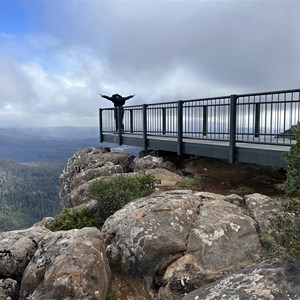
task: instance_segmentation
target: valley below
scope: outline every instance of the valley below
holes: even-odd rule
[[[88,128],[80,127],[66,127],[62,128],[38,128],[6,129],[0,128],[0,231],[4,231],[27,228],[44,217],[49,216],[53,216],[60,211],[58,191],[59,185],[59,178],[68,160],[78,148],[93,146],[98,147],[100,146],[97,135],[98,131],[97,127]],[[130,151],[137,154],[139,151],[132,148],[126,149],[117,147],[115,151]],[[116,145],[110,144],[101,144],[102,147],[116,147]]]

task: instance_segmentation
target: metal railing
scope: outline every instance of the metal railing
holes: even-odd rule
[[[119,110],[119,117],[124,112],[124,130],[119,126],[119,135],[126,134],[132,134],[141,135],[145,138],[149,136],[177,137],[179,143],[184,139],[190,139],[224,141],[229,141],[234,150],[235,142],[277,145],[288,145],[292,143],[290,139],[291,132],[290,128],[300,120],[300,89],[269,92],[248,94],[233,95],[221,97],[187,100],[181,100],[172,102],[148,104],[133,106],[125,106]],[[100,142],[102,134],[111,133],[115,131],[114,108],[99,108]]]

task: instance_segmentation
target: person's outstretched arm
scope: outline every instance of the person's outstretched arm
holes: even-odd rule
[[[100,92],[101,97],[111,101],[113,99],[111,97],[104,95],[103,96]]]
[[[129,95],[131,96],[123,97],[124,100],[127,100],[135,96],[136,95]]]

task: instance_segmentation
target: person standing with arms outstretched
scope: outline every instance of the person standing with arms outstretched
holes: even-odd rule
[[[119,122],[118,118],[119,114],[119,109],[120,111],[120,117],[121,129],[123,132],[124,128],[123,119],[124,115],[124,111],[123,106],[127,100],[135,96],[136,95],[131,95],[126,97],[122,97],[122,96],[118,94],[114,94],[110,97],[105,95],[100,94],[102,98],[104,98],[113,102],[115,108],[114,111],[114,116],[116,124],[116,131],[120,130],[119,129]]]

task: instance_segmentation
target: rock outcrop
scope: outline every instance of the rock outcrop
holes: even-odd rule
[[[23,273],[29,262],[36,251],[39,243],[48,230],[40,227],[30,228],[26,230],[21,230],[6,232],[0,232],[0,279],[10,278],[19,281],[22,279]]]
[[[19,298],[19,286],[17,281],[16,280],[8,279],[0,279],[0,299],[7,300],[18,300]]]
[[[106,220],[102,229],[107,248],[107,254],[111,265],[118,265],[123,271],[142,276],[154,286],[160,287],[182,294],[221,277],[224,273],[239,269],[257,261],[260,257],[261,245],[255,227],[254,221],[237,206],[225,201],[224,196],[206,193],[197,193],[190,191],[169,191],[140,199],[127,205]],[[160,291],[162,295],[166,292]]]
[[[0,299],[24,299],[39,300],[60,299],[105,300],[110,284],[110,269],[107,258],[101,232],[95,228],[85,228],[78,230],[52,232],[40,226],[35,226],[26,230],[0,233]]]
[[[93,179],[97,178],[101,176],[106,176],[119,173],[125,173],[131,171],[131,166],[134,156],[120,153],[112,153],[106,149],[90,147],[92,148],[83,148],[79,150],[69,159],[65,168],[60,178],[60,188],[59,193],[61,206],[69,208],[80,205],[87,201],[84,197],[84,192],[86,191],[87,187],[86,183]]]
[[[270,219],[275,217],[279,212],[283,210],[282,203],[281,199],[276,199],[257,193],[253,194],[247,195],[245,197],[245,202],[249,213],[254,219],[257,223],[259,232],[263,234],[268,232],[269,228]]]
[[[137,157],[133,160],[132,167],[135,172],[151,169],[162,168],[166,170],[172,171],[176,171],[176,166],[175,159],[173,158],[168,159],[164,160],[163,157],[156,157],[149,155],[147,155],[142,157],[138,158]]]
[[[239,272],[224,278],[221,280],[198,289],[192,292],[183,298],[183,300],[216,300],[225,299],[248,300],[254,299],[269,300],[296,300],[300,299],[300,263],[294,263],[286,264],[275,262],[266,261],[253,266],[250,266]]]
[[[83,204],[91,200],[85,195],[91,182],[101,177],[109,178],[111,176],[127,173],[134,176],[146,170],[160,181],[160,186],[173,186],[183,178],[174,172],[175,168],[174,164],[170,162],[162,162],[164,161],[155,162],[152,156],[146,156],[142,158],[135,158],[132,155],[119,153],[113,153],[104,148],[82,148],[75,153],[68,161],[66,166],[60,178],[60,190],[59,188],[60,203],[62,207],[73,208]],[[167,169],[169,168],[173,171]]]
[[[242,300],[258,299],[267,300],[300,299],[299,283],[300,279],[300,263],[287,264],[262,260],[263,256],[260,239],[269,229],[269,219],[282,211],[281,201],[259,194],[254,194],[243,197],[185,190],[171,190],[163,193],[159,190],[152,195],[131,202],[108,218],[100,231],[95,228],[85,228],[76,230],[51,232],[44,227],[46,223],[54,222],[54,218],[46,218],[27,230],[0,233],[0,299],[43,300],[66,299],[105,300],[110,285],[120,300],[144,300],[148,299],[165,300],[189,300],[202,299],[206,300],[229,299]],[[98,209],[96,200],[87,199],[86,192],[90,183],[100,177],[105,177],[108,181],[111,176],[127,173],[130,177],[145,170],[161,181],[161,185],[173,186],[183,178],[174,171],[176,165],[161,162],[148,156],[134,159],[130,154],[110,153],[107,149],[95,148],[85,148],[78,151],[69,160],[61,176],[60,196],[62,207],[81,209],[87,207],[91,212]],[[194,162],[185,168],[186,173],[193,174]]]
[[[170,186],[175,186],[178,182],[182,180],[183,177],[176,173],[162,168],[156,168],[154,169],[150,169],[146,170],[146,172],[154,176],[159,182],[157,185],[158,187],[165,186],[172,187]]]

